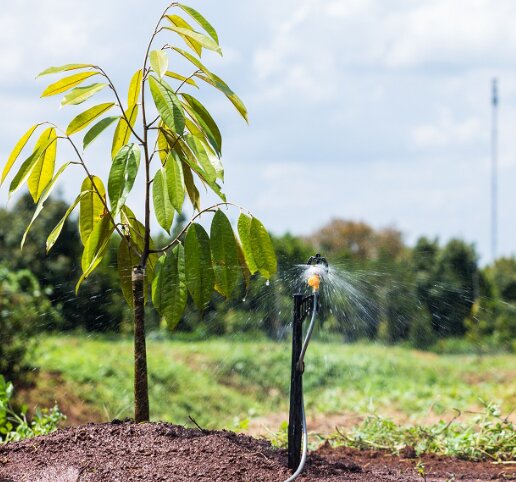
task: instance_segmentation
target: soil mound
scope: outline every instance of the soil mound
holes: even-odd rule
[[[289,477],[286,451],[273,449],[267,441],[225,431],[200,431],[163,423],[138,424],[115,421],[111,423],[87,425],[60,430],[50,435],[0,446],[0,482],[130,482],[137,481],[160,482],[212,481],[229,482],[257,481],[262,482],[280,482]],[[324,481],[356,480],[363,481],[422,481],[415,468],[417,460],[397,458],[380,452],[361,451],[324,446],[310,455],[304,476],[297,480]],[[514,473],[511,469],[487,463],[480,464],[426,456],[424,463],[428,481],[441,480],[466,480],[514,480]]]

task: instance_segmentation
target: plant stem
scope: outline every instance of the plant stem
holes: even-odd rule
[[[135,419],[136,423],[146,422],[149,421],[149,408],[148,385],[147,369],[146,350],[145,327],[144,298],[144,288],[145,268],[138,266],[132,270],[132,284],[134,315],[134,357],[135,361],[134,368],[134,388],[135,410]]]

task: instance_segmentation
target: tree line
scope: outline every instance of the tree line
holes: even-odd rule
[[[189,302],[174,336],[206,337],[227,335],[262,336],[278,339],[288,336],[292,312],[291,295],[303,287],[299,280],[300,266],[317,250],[328,258],[338,281],[327,294],[323,291],[323,320],[318,336],[350,342],[363,339],[378,340],[389,343],[409,343],[418,348],[428,348],[445,339],[464,339],[479,345],[486,344],[509,350],[515,350],[516,326],[516,258],[502,258],[482,268],[474,245],[455,238],[443,244],[434,238],[422,237],[411,247],[405,243],[401,232],[391,228],[375,229],[365,223],[340,220],[333,220],[311,235],[303,237],[288,234],[272,237],[278,260],[278,275],[269,281],[256,274],[248,286],[244,282],[228,302],[215,292],[206,310],[201,313]],[[42,332],[66,332],[73,331],[129,333],[132,329],[131,313],[118,287],[116,268],[116,246],[112,247],[96,272],[85,281],[80,291],[75,294],[75,285],[81,273],[79,232],[76,219],[70,218],[64,223],[62,235],[48,256],[44,251],[47,235],[61,218],[67,207],[60,199],[48,199],[46,209],[31,229],[22,251],[19,242],[33,211],[33,200],[26,194],[10,209],[0,209],[0,372],[12,379],[22,366],[22,354],[35,334]],[[148,330],[166,333],[166,325],[153,310],[149,310]],[[173,228],[178,233],[186,219],[177,215]],[[154,242],[158,245],[165,240],[157,236]]]

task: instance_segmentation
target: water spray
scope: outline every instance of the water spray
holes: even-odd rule
[[[294,294],[294,310],[293,323],[290,403],[288,434],[288,464],[289,468],[296,471],[284,482],[292,482],[302,473],[306,461],[308,449],[308,436],[303,396],[302,379],[304,368],[304,358],[315,326],[315,322],[318,310],[318,302],[320,285],[328,271],[328,261],[319,254],[310,257],[307,263],[308,268],[305,272],[307,284],[313,292],[307,296],[300,294]],[[310,315],[310,321],[305,338],[303,343],[303,321]]]

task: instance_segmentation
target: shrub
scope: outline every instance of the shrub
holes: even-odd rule
[[[17,413],[12,407],[10,403],[13,393],[13,384],[5,381],[4,377],[0,374],[0,442],[18,441],[27,438],[35,436],[48,434],[56,430],[60,422],[66,418],[60,411],[56,404],[52,409],[37,409],[33,418],[29,421],[26,414],[26,407],[22,409],[21,413]]]

